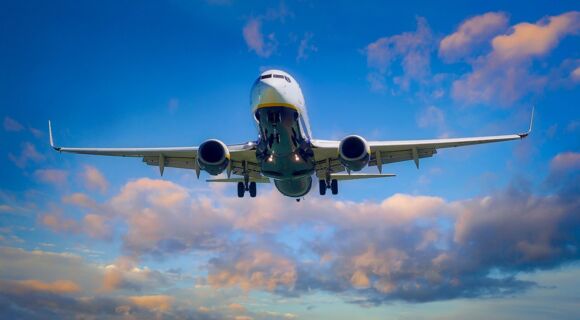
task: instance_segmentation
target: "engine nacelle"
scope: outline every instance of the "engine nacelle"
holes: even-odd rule
[[[359,136],[355,135],[345,137],[340,143],[339,146],[339,159],[342,164],[348,169],[354,171],[359,171],[368,165],[370,157],[370,147],[365,139]]]
[[[230,159],[230,154],[228,149],[226,145],[222,142],[215,139],[211,139],[204,142],[199,146],[197,156],[197,162],[200,169],[205,171],[212,175],[217,175],[223,172],[227,167],[229,163]]]

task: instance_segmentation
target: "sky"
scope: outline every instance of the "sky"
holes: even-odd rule
[[[60,1],[4,0],[0,2],[0,260],[0,317],[8,319],[427,319],[580,319],[580,8],[575,1],[409,1],[389,3],[382,1]],[[134,147],[195,146],[212,137],[230,144],[256,140],[257,134],[249,107],[249,90],[258,73],[271,67],[293,74],[303,90],[315,139],[337,139],[356,133],[371,141],[509,134],[527,131],[532,106],[536,106],[533,132],[526,140],[445,150],[415,166],[412,161],[383,166],[383,172],[398,174],[394,179],[341,182],[339,195],[318,196],[315,188],[299,203],[280,195],[271,185],[259,185],[257,198],[237,199],[235,186],[207,184],[192,171],[167,168],[163,176],[139,159],[60,154],[49,147],[47,121],[51,119],[56,144],[74,147]]]

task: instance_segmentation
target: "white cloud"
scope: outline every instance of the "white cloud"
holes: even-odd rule
[[[549,17],[534,24],[528,23],[520,23],[510,28],[510,33],[496,36],[491,40],[492,50],[489,54],[478,57],[471,62],[473,71],[464,75],[453,83],[452,92],[453,99],[467,103],[498,102],[505,105],[509,105],[529,94],[542,92],[548,83],[556,81],[545,74],[537,74],[532,72],[531,66],[533,61],[546,55],[555,48],[564,36],[577,34],[580,30],[580,12],[569,12],[556,16]]]
[[[479,46],[488,41],[494,36],[501,32],[506,30],[508,25],[508,18],[505,13],[497,12],[489,12],[482,15],[479,15],[466,20],[459,26],[455,32],[443,38],[439,44],[439,55],[445,59],[451,61],[465,57],[473,52]]]

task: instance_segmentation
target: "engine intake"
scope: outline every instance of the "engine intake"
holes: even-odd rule
[[[229,163],[230,159],[230,155],[229,151],[227,147],[223,142],[214,139],[210,139],[202,143],[198,148],[197,161],[200,169],[205,171],[212,175],[217,175],[223,172],[227,167]]]
[[[370,157],[370,147],[365,139],[359,136],[355,135],[345,137],[340,143],[339,146],[339,159],[342,164],[348,169],[354,171],[359,171],[366,167],[369,161]]]

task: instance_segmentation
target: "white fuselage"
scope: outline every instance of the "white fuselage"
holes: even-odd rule
[[[278,190],[289,196],[298,197],[307,193],[310,189],[315,166],[314,157],[310,143],[311,133],[303,95],[301,90],[295,79],[287,73],[279,70],[269,70],[262,73],[255,82],[251,90],[251,103],[252,113],[258,126],[259,136],[256,154],[263,175],[273,179]]]
[[[282,106],[291,108],[297,111],[301,120],[301,127],[303,135],[311,140],[311,133],[305,101],[300,87],[297,81],[289,74],[280,70],[268,70],[261,73],[254,83],[251,89],[250,103],[252,115],[255,116],[257,109],[278,106]]]

